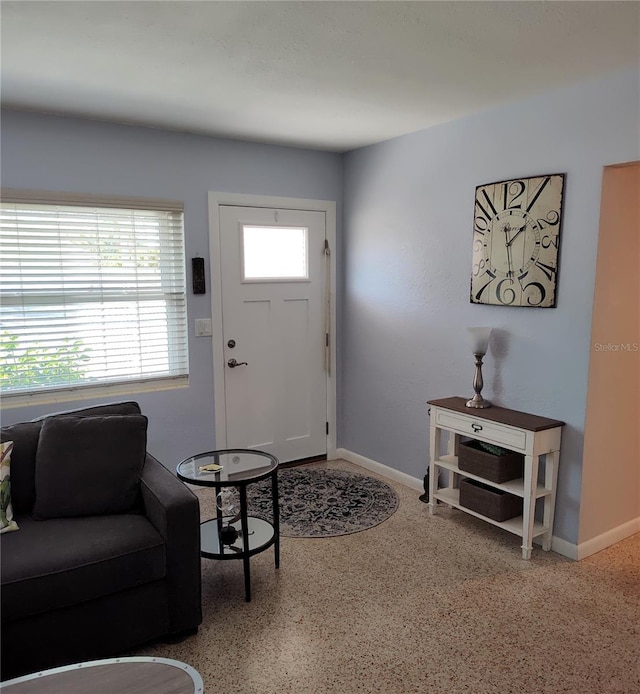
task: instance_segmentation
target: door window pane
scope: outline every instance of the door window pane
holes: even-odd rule
[[[243,225],[242,249],[243,253],[243,280],[279,279],[308,279],[308,245],[307,241],[308,229],[301,227],[286,227]]]

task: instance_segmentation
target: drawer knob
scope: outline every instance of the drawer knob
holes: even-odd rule
[[[472,423],[472,425],[471,425],[474,432],[478,432],[482,431],[483,428],[482,425],[476,424],[477,423]]]

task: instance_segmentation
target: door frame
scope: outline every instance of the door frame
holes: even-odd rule
[[[208,191],[210,275],[211,279],[211,310],[213,335],[212,339],[215,443],[217,449],[227,448],[225,396],[225,373],[222,306],[220,206],[231,206],[316,211],[325,212],[325,231],[330,250],[330,373],[326,373],[326,420],[329,425],[329,432],[326,439],[327,447],[327,459],[335,458],[337,445],[336,428],[337,419],[336,312],[336,201]]]

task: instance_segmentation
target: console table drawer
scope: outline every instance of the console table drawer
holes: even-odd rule
[[[457,433],[500,445],[513,450],[526,451],[526,432],[512,427],[489,421],[480,417],[476,418],[472,415],[464,415],[437,408],[435,415],[435,422],[436,426],[448,429]]]

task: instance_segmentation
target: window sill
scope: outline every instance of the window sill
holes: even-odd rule
[[[93,399],[104,397],[121,396],[147,392],[154,392],[188,387],[189,383],[188,375],[174,378],[160,379],[141,382],[133,382],[109,385],[89,386],[79,388],[28,394],[3,395],[0,401],[0,409],[4,410],[28,407],[38,405],[51,404]]]

